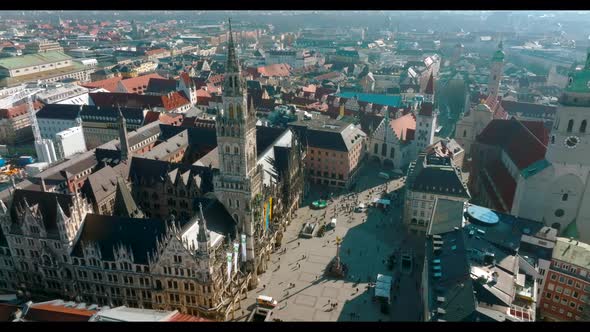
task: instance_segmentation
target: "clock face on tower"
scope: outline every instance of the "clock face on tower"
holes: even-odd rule
[[[564,143],[567,148],[573,149],[578,145],[580,141],[579,137],[575,136],[570,136],[566,138]]]

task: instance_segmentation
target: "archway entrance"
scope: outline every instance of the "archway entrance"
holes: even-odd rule
[[[383,162],[383,168],[389,169],[393,169],[394,167],[394,162],[390,159],[385,159]]]
[[[380,166],[381,162],[380,158],[378,156],[374,155],[372,156],[371,156],[370,160],[369,160],[371,164]]]

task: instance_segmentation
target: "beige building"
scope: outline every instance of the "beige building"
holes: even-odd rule
[[[18,57],[12,57],[0,59],[0,87],[8,87],[30,82],[37,82],[46,83],[59,81],[68,78],[73,78],[79,81],[85,82],[90,80],[90,75],[94,70],[94,68],[88,68],[81,64],[73,61],[71,57],[59,51],[50,51],[41,53],[31,54]]]
[[[460,171],[454,165],[449,157],[440,157],[434,154],[423,154],[419,155],[417,160],[410,165],[408,172],[406,183],[406,192],[404,208],[404,222],[414,234],[418,234],[425,235],[430,225],[435,207],[435,203],[437,199],[443,199],[455,201],[460,201],[465,203],[470,199],[470,195],[466,186],[463,182]]]
[[[325,119],[302,120],[291,124],[294,129],[307,139],[307,151],[305,165],[311,183],[340,188],[348,188],[354,184],[358,170],[365,155],[366,147],[366,134],[353,125],[337,120]]]
[[[30,123],[30,115],[28,112],[28,107],[26,103],[6,109],[0,109],[0,144],[12,144],[30,141],[33,141],[33,135]],[[40,109],[42,104],[36,101],[34,106],[36,110]]]

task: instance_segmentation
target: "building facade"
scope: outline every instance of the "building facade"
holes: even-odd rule
[[[403,216],[404,222],[413,234],[418,234],[425,235],[433,216],[436,199],[442,199],[458,201],[465,203],[471,198],[468,190],[462,179],[461,173],[452,162],[450,157],[440,157],[436,155],[423,153],[418,156],[418,159],[409,166],[406,183],[406,190]]]
[[[585,242],[590,242],[590,195],[588,190],[590,170],[590,161],[587,157],[590,150],[587,125],[589,120],[587,114],[590,105],[590,89],[586,83],[590,78],[590,53],[584,68],[571,74],[569,83],[559,101],[555,121],[550,133],[545,155],[543,159],[527,168],[518,180],[512,211],[516,215],[535,220],[543,221],[547,225],[559,229],[562,236],[573,237]]]
[[[556,242],[551,261],[551,265],[547,271],[546,280],[543,290],[540,302],[540,319],[547,321],[588,321],[588,305],[590,301],[590,276],[587,261],[590,256],[590,245],[571,239],[558,237]]]

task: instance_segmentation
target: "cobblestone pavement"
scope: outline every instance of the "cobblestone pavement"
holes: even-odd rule
[[[310,197],[306,201],[306,205],[298,210],[295,220],[289,225],[281,248],[271,256],[271,263],[267,272],[259,276],[260,280],[258,288],[249,292],[247,299],[241,302],[245,313],[236,312],[236,319],[244,321],[255,307],[255,300],[258,295],[269,295],[280,303],[273,313],[273,318],[285,321],[412,321],[417,319],[420,307],[419,293],[415,282],[419,279],[419,268],[414,267],[412,275],[400,275],[400,263],[399,254],[393,272],[385,265],[387,257],[397,250],[408,250],[415,253],[424,245],[412,239],[407,238],[405,230],[401,224],[401,206],[393,207],[386,213],[377,208],[370,208],[368,213],[357,213],[350,211],[356,204],[352,197],[347,198],[345,194],[334,193],[334,199],[325,210],[311,210],[308,204],[322,194],[321,188],[312,188]],[[373,302],[373,288],[368,287],[369,278],[374,281],[378,273],[394,276],[394,289],[399,280],[400,284],[399,291],[395,292],[396,300],[392,302],[390,314],[382,314],[378,303]],[[379,170],[368,166],[360,170],[358,183],[365,188],[359,188],[359,202],[367,203],[379,196],[383,189],[375,187],[385,182],[375,177]],[[324,275],[324,271],[336,253],[336,237],[341,237],[341,260],[350,268],[346,280],[340,280]],[[305,222],[314,221],[327,224],[334,216],[338,220],[336,228],[327,232],[324,237],[300,238],[299,233]],[[403,179],[388,181],[389,192],[403,187]],[[421,266],[422,262],[414,257],[415,266]],[[332,303],[338,303],[333,309]]]

